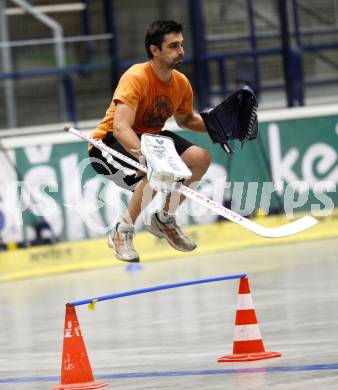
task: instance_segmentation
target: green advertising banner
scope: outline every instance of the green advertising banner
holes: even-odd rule
[[[337,158],[338,154],[338,115],[260,122],[260,134],[257,140],[246,144],[243,148],[237,143],[233,143],[236,152],[231,156],[226,155],[220,147],[211,143],[207,135],[181,131],[181,135],[208,149],[212,157],[212,165],[197,190],[212,199],[244,215],[250,215],[260,208],[266,213],[286,213],[291,219],[295,211],[308,210],[314,215],[329,215],[338,204],[337,192],[338,172]],[[38,234],[51,234],[43,231],[44,223],[48,223],[57,237],[62,240],[76,240],[105,235],[114,225],[120,213],[124,210],[131,193],[117,187],[94,172],[89,164],[86,143],[77,142],[19,147],[12,151],[11,155],[16,162],[19,176],[8,168],[0,169],[0,210],[2,238],[5,242],[35,239]],[[181,207],[178,214],[180,224],[195,224],[215,222],[220,217],[188,200]],[[144,219],[140,218],[136,227],[139,231],[144,228]],[[154,210],[150,207],[145,216]],[[7,166],[2,161],[2,167]],[[152,207],[156,207],[156,200]]]
[[[227,180],[231,183],[230,195],[232,202],[232,208],[245,214],[250,214],[254,209],[261,208],[267,211],[283,211],[292,217],[293,209],[302,210],[309,210],[318,215],[325,215],[331,212],[332,208],[338,206],[337,188],[338,178],[338,115],[334,116],[296,119],[271,122],[261,122],[259,129],[259,138],[253,142],[247,143],[242,149],[238,142],[233,143],[236,152],[231,156],[224,156],[218,146],[212,146],[211,150],[213,162],[226,167]],[[197,135],[188,137],[202,146],[203,144]]]
[[[119,215],[124,211],[131,194],[95,173],[90,165],[87,153],[87,145],[82,141],[76,143],[35,146],[15,149],[16,160],[22,179],[18,186],[18,204],[15,209],[19,214],[21,209],[23,233],[25,239],[32,240],[45,221],[51,226],[55,235],[62,240],[75,240],[93,237],[102,236],[112,229]],[[226,170],[216,162],[210,169],[199,189],[207,196],[222,202],[224,180]],[[202,207],[188,200],[180,209],[179,216],[180,223],[185,224],[207,223],[216,221],[217,216],[209,213]],[[145,227],[141,218],[136,227],[139,231]],[[155,200],[153,208],[159,203]]]

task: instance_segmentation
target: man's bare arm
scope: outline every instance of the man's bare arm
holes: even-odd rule
[[[198,132],[206,132],[206,129],[203,120],[199,114],[195,112],[191,113],[193,114],[187,115],[183,115],[176,113],[175,112],[174,117],[178,126],[189,129],[190,130]]]
[[[138,158],[141,154],[139,151],[141,147],[140,140],[133,129],[133,127],[135,120],[135,111],[127,105],[120,102],[116,105],[113,126],[113,132],[114,136],[129,153]]]

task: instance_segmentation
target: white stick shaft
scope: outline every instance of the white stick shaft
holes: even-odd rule
[[[231,221],[240,225],[258,235],[270,238],[278,238],[293,235],[303,231],[315,225],[318,221],[311,216],[306,216],[282,226],[273,228],[266,228],[250,220],[227,208],[186,186],[182,185],[178,190],[183,196],[189,198],[217,214],[222,216]],[[122,160],[140,170],[147,173],[147,168],[139,163],[128,157],[110,148],[102,142],[94,139],[86,135],[73,127],[67,126],[65,130],[95,146],[102,151],[107,152],[113,156]]]

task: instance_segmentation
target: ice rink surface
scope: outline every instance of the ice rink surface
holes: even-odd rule
[[[111,389],[251,389],[304,389],[309,388],[338,389],[338,239],[228,251],[215,254],[145,263],[142,270],[130,271],[124,263],[112,268],[66,274],[0,284],[1,313],[0,330],[0,389],[17,390],[50,389],[52,385],[60,383],[60,375],[65,309],[65,303],[88,298],[169,283],[240,273],[248,274],[254,304],[266,351],[282,352],[282,358],[243,363],[218,363],[217,358],[232,353],[232,348],[238,286],[239,280],[224,281],[155,292],[96,303],[95,311],[89,311],[87,306],[77,306],[76,310],[95,379],[108,382]]]

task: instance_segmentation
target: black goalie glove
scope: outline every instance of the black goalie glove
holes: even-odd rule
[[[214,143],[219,143],[224,150],[230,154],[234,152],[227,141],[237,138],[241,143],[243,148],[244,143],[257,137],[258,131],[257,110],[258,106],[255,94],[248,85],[234,91],[223,101],[215,107],[203,110],[200,114],[208,131],[210,137]]]

